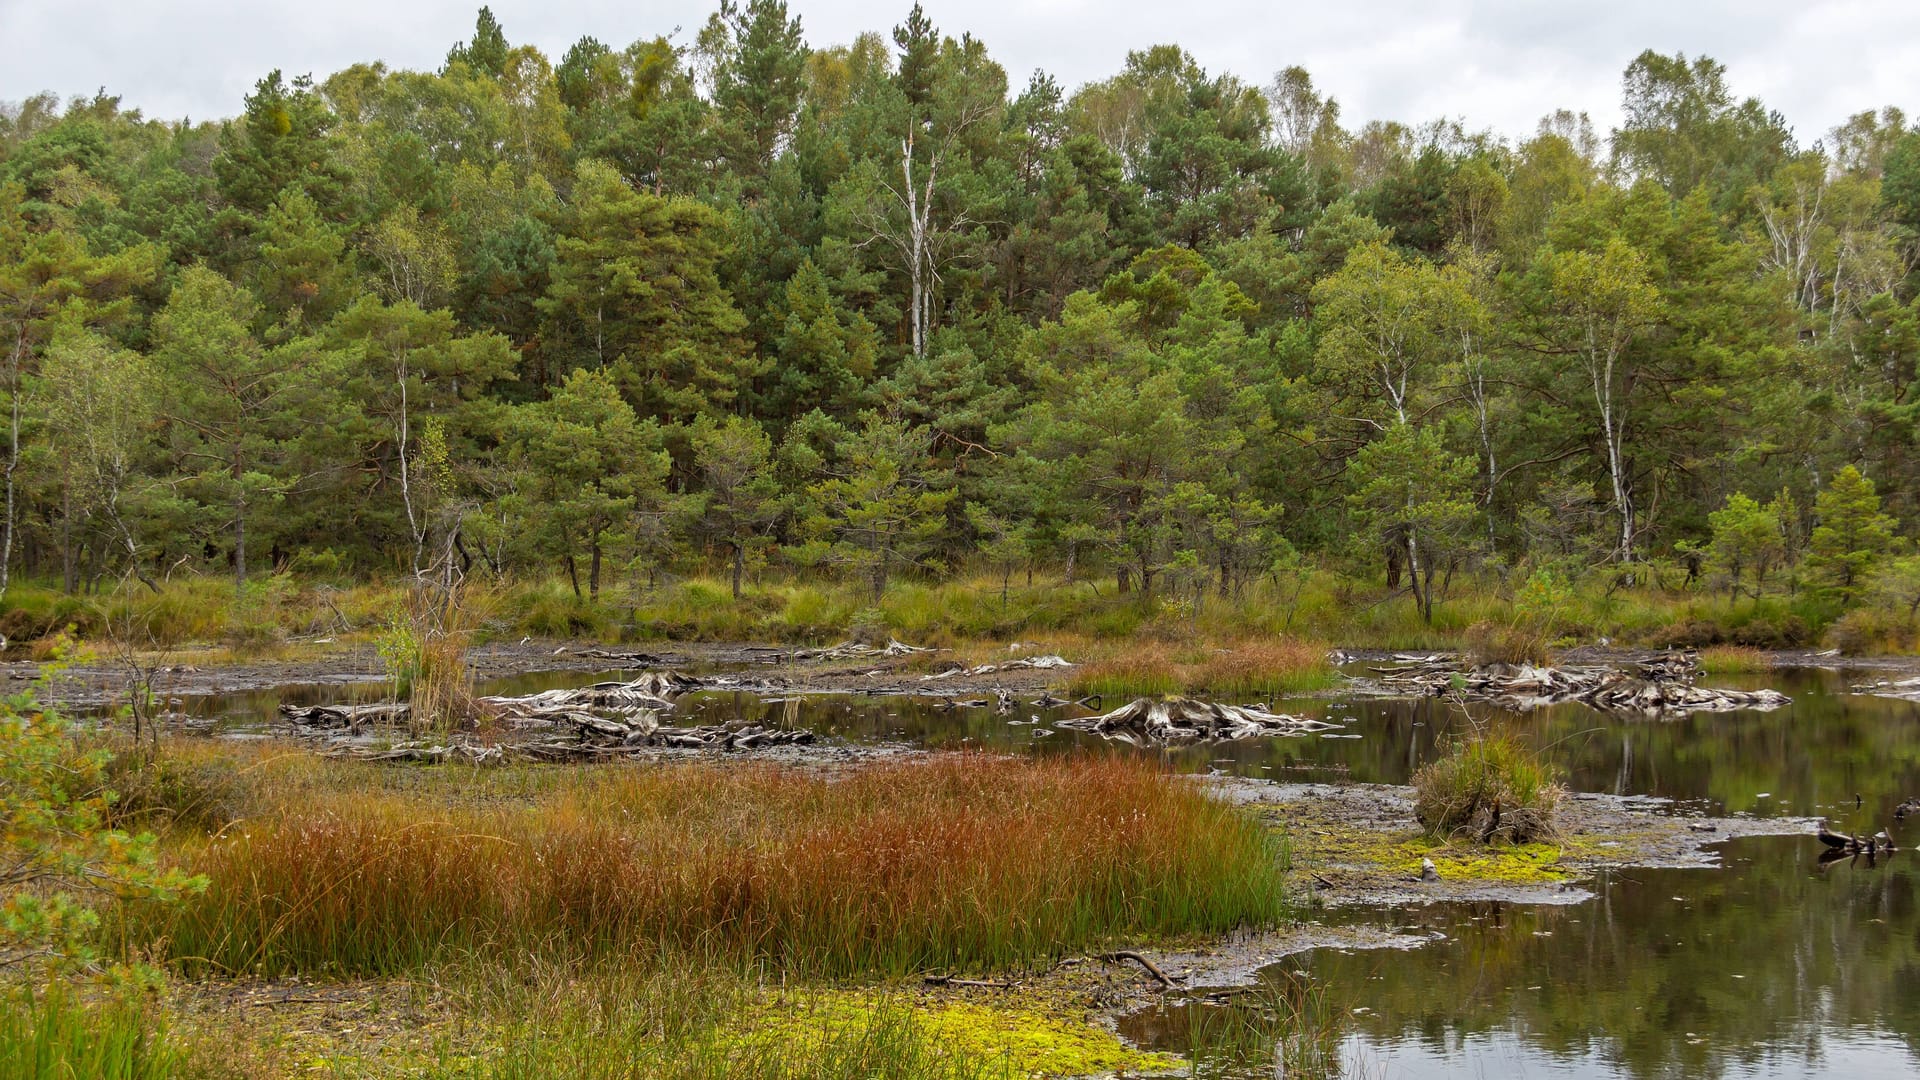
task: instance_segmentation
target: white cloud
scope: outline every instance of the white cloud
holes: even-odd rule
[[[1186,47],[1206,66],[1263,85],[1279,68],[1300,63],[1341,100],[1346,120],[1462,118],[1471,127],[1524,135],[1538,117],[1559,107],[1588,111],[1603,131],[1618,119],[1619,73],[1643,48],[1711,55],[1726,65],[1735,93],[1760,96],[1809,142],[1853,112],[1892,103],[1920,113],[1913,73],[1920,68],[1920,4],[1863,0],[1622,0],[1602,5],[1525,0],[1371,0],[1284,4],[1215,0],[1181,4],[1079,0],[927,0],[928,13],[946,33],[973,32],[1004,65],[1016,89],[1034,68],[1045,68],[1069,87],[1118,71],[1128,50],[1171,41]],[[451,44],[470,33],[477,4],[469,0],[336,0],[295,4],[210,0],[74,3],[70,0],[0,0],[0,35],[8,62],[0,68],[0,99],[17,99],[44,89],[72,95],[103,87],[151,115],[208,117],[234,114],[254,81],[271,69],[322,76],[356,61],[380,59],[396,67],[435,68]],[[583,34],[617,45],[679,29],[687,41],[715,6],[713,0],[501,0],[492,4],[512,40],[536,44],[555,58]],[[845,43],[864,30],[887,30],[909,6],[815,0],[793,3],[814,45]]]

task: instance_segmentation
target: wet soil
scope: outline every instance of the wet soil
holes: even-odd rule
[[[1036,693],[1065,683],[1061,669],[1020,669],[934,680],[922,679],[951,663],[942,652],[845,660],[805,659],[805,647],[731,643],[660,643],[625,646],[525,641],[476,646],[467,655],[477,681],[553,672],[609,672],[671,669],[744,675],[770,692],[797,692],[979,696],[999,691]],[[210,696],[297,687],[380,685],[388,678],[372,644],[323,642],[289,644],[276,658],[232,661],[228,654],[189,649],[125,658],[102,646],[93,659],[66,667],[42,698],[69,708],[101,708],[125,699],[128,687],[150,671],[154,693],[161,698]],[[42,677],[42,664],[25,660],[0,662],[0,688],[22,689]]]
[[[1450,843],[1427,837],[1414,818],[1412,788],[1387,785],[1284,784],[1253,779],[1206,777],[1218,796],[1252,808],[1286,831],[1292,844],[1289,875],[1301,893],[1326,906],[1396,906],[1458,901],[1571,904],[1592,898],[1584,883],[1602,869],[1711,867],[1720,863],[1713,845],[1738,837],[1812,834],[1813,820],[1794,817],[1709,817],[1655,797],[1576,793],[1563,799],[1556,815],[1557,835],[1549,842],[1518,845],[1461,840]],[[1439,881],[1421,880],[1421,859],[1435,862]]]

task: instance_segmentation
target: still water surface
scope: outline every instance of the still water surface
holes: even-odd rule
[[[1341,912],[1328,917],[1441,936],[1421,950],[1376,952],[1328,950],[1290,959],[1262,975],[1270,980],[1302,979],[1317,987],[1348,1075],[1370,1077],[1865,1078],[1920,1077],[1920,852],[1818,867],[1813,838],[1754,838],[1725,845],[1719,870],[1615,871],[1596,882],[1596,899],[1576,905],[1448,904]],[[1571,705],[1515,717],[1481,709],[1470,715],[1435,701],[1324,698],[1284,702],[1279,709],[1346,721],[1348,738],[1301,738],[1169,751],[1134,751],[1052,726],[1062,715],[1017,704],[1009,716],[986,709],[941,710],[923,699],[839,696],[770,703],[746,695],[698,694],[681,703],[686,723],[735,718],[802,726],[852,741],[1053,753],[1087,750],[1155,753],[1179,768],[1279,779],[1399,783],[1470,723],[1506,724],[1563,766],[1574,790],[1662,796],[1711,814],[1830,815],[1841,828],[1865,832],[1889,825],[1904,845],[1920,845],[1920,817],[1904,830],[1891,819],[1894,804],[1920,792],[1920,705],[1852,695],[1841,675],[1815,672],[1709,680],[1717,685],[1775,686],[1794,696],[1793,705],[1770,713],[1701,714],[1675,721],[1624,720]],[[353,693],[327,686],[190,702],[189,710],[257,725],[281,699],[309,702]],[[1205,1005],[1178,1004],[1128,1017],[1122,1031],[1148,1045],[1180,1050]],[[611,677],[577,674],[519,678],[483,688],[490,693],[520,693]]]

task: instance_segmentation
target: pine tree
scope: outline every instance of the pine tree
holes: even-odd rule
[[[1872,482],[1855,467],[1848,464],[1816,498],[1815,509],[1817,524],[1811,534],[1807,567],[1822,592],[1849,603],[1859,596],[1876,562],[1892,547],[1894,521],[1880,511],[1881,502]]]

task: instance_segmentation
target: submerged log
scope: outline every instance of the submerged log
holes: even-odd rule
[[[1858,835],[1841,833],[1831,830],[1827,822],[1823,819],[1816,827],[1816,837],[1826,850],[1820,855],[1823,863],[1856,855],[1866,855],[1870,859],[1875,855],[1890,854],[1896,850],[1896,845],[1889,832],[1884,829],[1874,835],[1863,838]]]
[[[1338,729],[1340,724],[1268,712],[1256,706],[1236,706],[1177,697],[1159,700],[1142,697],[1106,714],[1058,721],[1060,727],[1096,732],[1106,738],[1136,745],[1238,740],[1250,738],[1300,735]]]

